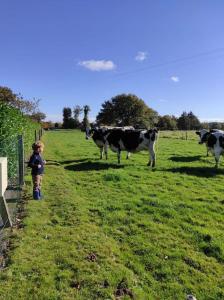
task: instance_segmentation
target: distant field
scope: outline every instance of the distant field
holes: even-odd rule
[[[76,131],[48,131],[44,137],[46,146],[45,158],[48,162],[43,183],[43,189],[45,197],[43,201],[27,201],[27,215],[23,222],[24,228],[17,231],[12,238],[9,265],[5,270],[0,272],[0,299],[44,299],[48,300],[71,299],[85,300],[98,299],[180,300],[185,299],[187,294],[195,294],[198,300],[224,300],[224,223],[223,219],[224,201],[224,165],[222,161],[219,171],[214,169],[214,158],[205,156],[206,152],[204,145],[198,145],[195,132],[190,132],[187,141],[183,132],[161,132],[157,145],[157,165],[154,171],[147,167],[148,153],[144,152],[132,155],[127,161],[123,152],[121,166],[117,165],[116,153],[110,152],[108,161],[99,159],[99,152],[92,140],[85,140],[84,134]],[[27,175],[26,196],[31,200],[31,177]]]

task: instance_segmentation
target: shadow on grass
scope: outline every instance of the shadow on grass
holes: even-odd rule
[[[48,162],[48,160],[46,166],[50,166],[55,165],[57,166],[62,165],[60,163],[56,162]]]
[[[210,167],[178,167],[176,168],[171,168],[166,170],[166,171],[176,173],[180,173],[188,175],[193,175],[193,176],[209,178],[210,177],[214,177],[217,175],[224,175],[224,169],[217,169]]]
[[[90,160],[87,158],[83,158],[85,159],[81,159],[71,160],[59,161],[60,164],[66,164],[84,162]]]
[[[47,160],[47,165],[62,165],[66,164],[75,163],[83,162],[88,160],[86,157],[85,159],[69,160],[59,161],[51,160]]]
[[[201,156],[199,155],[195,156],[173,156],[169,158],[171,160],[177,162],[192,162],[197,161],[201,159]]]
[[[113,169],[117,169],[124,168],[124,166],[115,164],[108,163],[90,162],[83,162],[78,164],[66,166],[64,167],[66,170],[75,171],[82,171],[99,170],[106,170],[111,168]]]

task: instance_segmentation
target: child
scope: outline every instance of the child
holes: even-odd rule
[[[33,199],[38,200],[40,200],[42,197],[41,192],[41,188],[42,178],[44,171],[44,165],[46,162],[46,161],[42,159],[41,154],[42,153],[44,148],[44,144],[40,141],[36,142],[32,145],[33,153],[30,158],[28,165],[28,166],[32,168],[31,175],[32,173],[33,189]]]

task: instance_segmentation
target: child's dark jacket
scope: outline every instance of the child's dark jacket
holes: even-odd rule
[[[30,158],[29,163],[28,161],[28,166],[32,168],[32,170],[31,174],[34,175],[40,175],[44,173],[44,161],[39,153],[33,153]],[[38,165],[41,165],[40,169],[39,167],[38,169]]]

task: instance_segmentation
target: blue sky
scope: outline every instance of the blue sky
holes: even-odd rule
[[[0,22],[0,85],[7,86],[17,93],[21,93],[25,98],[32,98],[41,99],[40,108],[47,116],[47,120],[58,121],[62,120],[62,108],[88,104],[91,108],[90,117],[92,121],[99,111],[103,102],[120,93],[134,93],[160,114],[173,114],[178,116],[185,110],[191,110],[202,120],[224,120],[224,1],[220,0],[107,0],[19,0],[0,0],[1,15]]]

